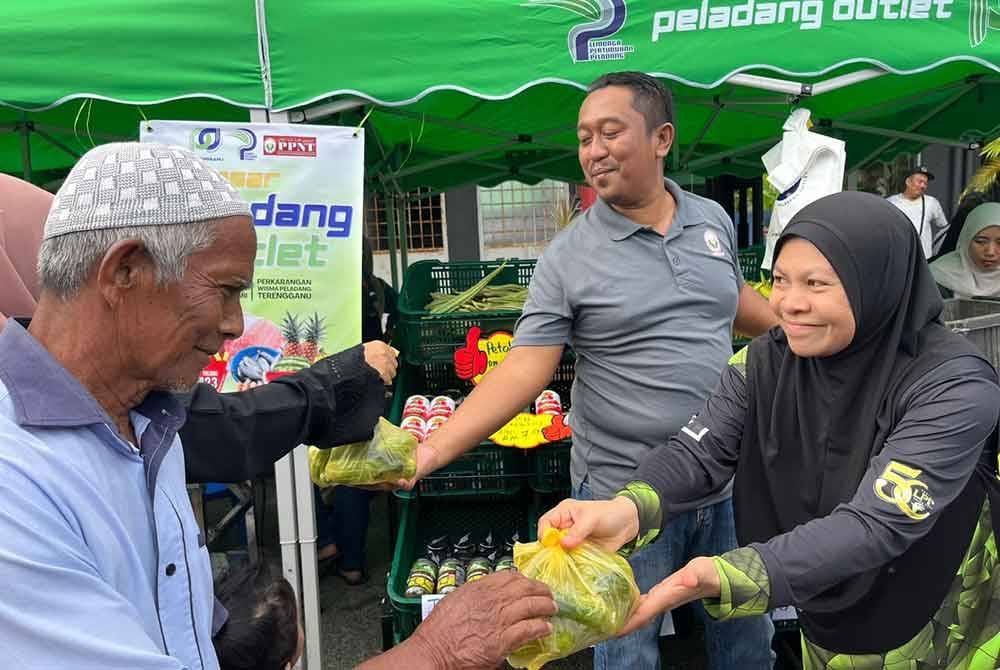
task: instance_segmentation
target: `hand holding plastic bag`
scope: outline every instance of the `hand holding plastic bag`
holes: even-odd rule
[[[399,428],[384,418],[380,418],[371,440],[324,450],[314,447],[309,448],[309,467],[312,481],[320,487],[337,485],[364,486],[386,483],[394,483],[401,479],[410,479],[415,475],[417,441],[410,433]]]
[[[514,545],[514,561],[518,571],[549,586],[559,607],[559,613],[551,619],[553,634],[521,647],[507,659],[513,667],[536,670],[549,661],[563,658],[603,640],[613,637],[623,626],[638,605],[640,594],[631,568],[622,556],[607,551],[588,541],[568,552],[559,542],[565,531],[549,528],[544,531],[541,541]]]

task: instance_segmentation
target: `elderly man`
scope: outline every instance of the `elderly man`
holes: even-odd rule
[[[949,223],[940,203],[935,197],[925,193],[934,176],[925,166],[916,166],[910,170],[905,180],[903,192],[889,197],[888,200],[903,212],[911,222],[917,232],[925,258],[930,259],[939,249],[948,231]]]
[[[241,291],[250,284],[257,246],[248,208],[223,178],[185,150],[157,145],[111,144],[89,151],[74,168],[55,199],[45,227],[39,261],[40,298],[29,332],[10,320],[0,334],[0,566],[4,587],[0,600],[0,648],[8,667],[217,669],[212,643],[214,600],[208,555],[186,495],[184,454],[177,436],[185,411],[169,392],[189,389],[212,354],[242,331]],[[477,667],[498,661],[516,645],[547,633],[555,606],[546,588],[528,579],[500,576],[478,589],[458,590],[449,605],[388,658],[372,660],[372,667],[427,666],[448,658],[447,668]],[[457,640],[478,640],[469,654],[449,656]]]

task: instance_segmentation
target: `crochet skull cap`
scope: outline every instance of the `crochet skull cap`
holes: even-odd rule
[[[161,144],[129,142],[103,144],[89,151],[77,162],[57,193],[46,220],[43,236],[45,240],[70,233],[137,226],[154,226],[191,223],[239,215],[250,216],[249,207],[225,178],[189,150]]]

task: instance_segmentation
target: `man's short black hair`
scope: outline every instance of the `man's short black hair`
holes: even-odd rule
[[[634,71],[611,72],[603,75],[590,84],[587,90],[588,94],[609,86],[622,86],[630,89],[633,94],[633,108],[644,116],[648,130],[652,130],[665,123],[674,123],[674,114],[672,97],[668,88],[659,80],[644,73]]]

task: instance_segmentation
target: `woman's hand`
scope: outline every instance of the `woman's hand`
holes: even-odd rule
[[[561,541],[562,546],[567,549],[573,549],[586,540],[593,542],[609,551],[617,551],[620,547],[637,536],[639,529],[638,509],[632,501],[624,497],[619,497],[606,501],[591,501],[565,500],[540,518],[537,531],[540,538],[548,527],[567,531]]]
[[[659,614],[669,611],[687,603],[704,598],[718,598],[721,592],[720,579],[714,560],[709,557],[699,557],[692,560],[685,566],[662,581],[641,597],[639,606],[618,634],[619,637],[627,635],[643,627]]]

